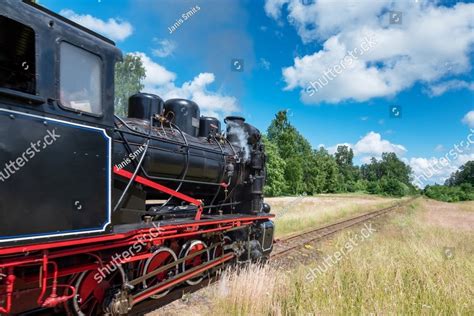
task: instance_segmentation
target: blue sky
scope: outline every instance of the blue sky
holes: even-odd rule
[[[124,53],[137,53],[144,59],[147,70],[146,89],[165,98],[176,97],[192,98],[201,106],[202,112],[223,117],[228,114],[241,114],[264,132],[278,110],[287,109],[292,122],[315,147],[323,145],[331,151],[339,144],[348,144],[356,151],[356,163],[362,163],[372,156],[379,157],[382,151],[394,151],[411,165],[417,175],[426,175],[423,184],[442,181],[462,163],[474,159],[474,151],[466,139],[474,128],[474,87],[472,66],[474,61],[474,3],[452,1],[328,0],[247,0],[243,1],[221,0],[114,0],[85,0],[73,1],[39,0],[41,4],[115,40]],[[328,78],[323,72],[343,63],[348,67]],[[232,71],[231,66],[232,59],[243,59],[243,72]],[[462,140],[465,144],[455,157],[448,153]],[[394,106],[401,107],[401,117],[391,117],[390,110]],[[452,158],[448,165],[437,166],[441,157]],[[362,44],[368,36],[374,44],[366,50]],[[310,95],[310,81],[319,88]],[[349,58],[348,51],[360,50]],[[177,27],[170,33],[175,23]]]

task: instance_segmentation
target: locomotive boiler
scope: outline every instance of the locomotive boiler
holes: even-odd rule
[[[164,303],[171,291],[181,291],[217,274],[225,266],[267,261],[273,248],[273,217],[263,195],[266,173],[265,151],[260,132],[241,117],[227,116],[222,127],[220,119],[201,115],[199,105],[187,99],[163,100],[155,94],[137,93],[129,97],[127,117],[120,117],[114,114],[114,66],[123,56],[112,41],[29,0],[3,0],[0,12],[0,314],[13,315],[27,313],[82,315],[125,315],[146,300]]]
[[[143,93],[130,96],[128,118],[118,119],[114,140],[114,167],[132,172],[138,167],[147,178],[155,180],[164,185],[203,201],[207,213],[259,213],[264,209],[263,190],[265,175],[264,165],[265,159],[260,132],[240,117],[230,116],[225,119],[227,126],[226,132],[222,132],[220,122],[217,118],[200,116],[199,106],[192,101],[181,99],[171,99],[164,102],[159,96]],[[137,221],[127,209],[142,209],[148,215],[165,217],[183,215],[188,211],[192,212],[195,207],[186,208],[181,205],[179,199],[171,198],[165,193],[148,188],[142,190],[135,188],[130,190],[129,198],[122,205],[122,211],[117,214],[125,220]],[[126,181],[116,181],[115,189],[119,192],[115,196],[121,197],[126,187]],[[165,203],[158,205],[146,205],[146,201],[166,199]],[[145,140],[148,135],[155,139]]]

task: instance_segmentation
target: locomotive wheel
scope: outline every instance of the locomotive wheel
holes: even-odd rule
[[[207,249],[207,245],[203,242],[199,240],[193,240],[186,243],[182,248],[180,252],[180,258],[183,258],[194,253],[202,250]],[[210,259],[209,251],[208,250],[199,255],[185,261],[181,265],[181,271],[183,272],[198,266],[206,262]],[[205,275],[201,275],[186,281],[189,285],[195,285],[200,283],[204,279]]]
[[[217,246],[217,248],[216,246],[212,252],[212,259],[215,259],[221,256],[222,256],[223,252],[225,253],[226,252],[223,247],[224,246]],[[223,241],[223,245],[228,245],[233,242],[232,241],[230,237],[226,236],[224,236]]]
[[[162,247],[155,251],[151,257],[147,259],[142,270],[142,275],[147,274],[161,267],[173,262],[177,261],[177,257],[173,250],[166,247]],[[178,274],[179,266],[177,265],[167,270],[162,272],[150,279],[143,281],[143,287],[146,288],[151,287],[177,274]],[[161,298],[169,293],[170,289],[167,290],[152,296],[150,298],[157,299]]]
[[[74,315],[84,316],[101,315],[105,313],[104,308],[104,301],[106,300],[109,290],[114,287],[118,287],[125,283],[125,274],[123,269],[120,265],[115,270],[104,278],[100,283],[97,276],[100,275],[98,269],[87,271],[80,274],[74,285],[77,292],[76,296],[73,298],[71,303],[72,307],[72,311]]]

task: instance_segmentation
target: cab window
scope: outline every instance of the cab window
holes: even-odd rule
[[[0,88],[5,88],[31,94],[35,94],[36,86],[35,42],[35,33],[33,29],[23,24],[3,16],[0,16]]]
[[[60,47],[60,101],[62,106],[68,108],[81,112],[90,113],[98,115],[102,115],[102,95],[101,76],[102,68],[101,60],[97,55],[78,47],[65,42],[61,42]]]

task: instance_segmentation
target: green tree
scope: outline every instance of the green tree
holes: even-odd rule
[[[279,196],[285,193],[287,190],[285,178],[285,174],[286,162],[280,157],[277,146],[273,143],[269,141],[267,137],[263,136],[263,141],[265,145],[265,150],[267,159],[266,162],[266,176],[267,174],[265,189],[265,194],[269,196]]]
[[[383,194],[391,196],[401,197],[406,195],[410,193],[409,187],[405,184],[394,178],[393,178],[385,176],[380,180],[380,189]]]
[[[395,153],[383,153],[381,161],[379,165],[381,176],[386,176],[389,178],[395,179],[410,186],[411,182],[410,180],[412,173],[411,167],[399,159]]]
[[[409,166],[399,159],[395,153],[383,153],[380,161],[378,161],[374,158],[372,158],[370,163],[361,166],[361,174],[362,178],[368,181],[366,186],[369,193],[374,194],[382,194],[394,196],[401,196],[412,193],[415,193],[415,189],[411,183],[411,179],[412,171],[410,166]]]
[[[287,192],[293,195],[295,195],[306,192],[306,188],[303,181],[303,172],[302,163],[300,158],[294,156],[289,158],[286,162],[285,171],[285,176],[287,188]]]
[[[346,145],[339,145],[334,155],[337,163],[340,166],[352,166],[353,164],[353,160],[354,154],[352,148],[350,148]]]
[[[345,145],[338,146],[334,156],[339,169],[340,174],[340,178],[341,188],[345,191],[352,192],[356,191],[355,183],[359,178],[359,169],[353,165],[353,160],[354,154],[352,149]]]
[[[337,192],[341,191],[340,183],[338,166],[336,161],[334,157],[327,152],[327,150],[322,147],[313,153],[311,174],[313,175],[312,180],[314,183],[315,193],[328,193]]]
[[[462,166],[447,179],[444,185],[426,186],[423,191],[425,195],[431,198],[447,202],[453,202],[474,200],[474,161],[469,161]]]
[[[382,194],[394,196],[402,196],[416,191],[410,182],[412,172],[411,168],[401,160],[393,153],[383,153],[379,161],[372,157],[370,164],[365,164],[359,168],[353,164],[354,153],[352,149],[347,146],[338,146],[335,154],[331,155],[323,148],[313,150],[310,144],[289,121],[286,111],[279,111],[275,116],[267,131],[266,145],[268,158],[267,172],[268,178],[265,190],[269,195],[330,193],[364,191],[375,194]]]
[[[468,162],[460,167],[459,170],[451,174],[450,178],[446,180],[445,185],[452,186],[456,186],[461,185],[465,183],[469,183],[472,186],[474,186],[474,161],[468,161]]]
[[[146,71],[143,65],[143,63],[140,57],[132,54],[126,54],[123,61],[117,63],[115,67],[115,114],[121,116],[126,116],[128,111],[128,98],[132,95],[139,92],[144,88],[143,81],[146,76]]]
[[[268,140],[275,145],[278,151],[279,157],[285,161],[284,173],[286,185],[284,194],[300,194],[313,190],[307,185],[306,181],[310,166],[309,160],[311,156],[312,152],[311,146],[307,140],[298,132],[296,128],[292,126],[287,117],[287,111],[279,111],[267,130]]]
[[[379,164],[377,160],[373,157],[372,157],[370,162],[369,164],[365,164],[361,166],[361,174],[362,178],[368,181],[372,182],[377,181],[381,178],[381,174]]]
[[[287,158],[297,156],[301,157],[305,156],[308,157],[312,151],[310,143],[300,134],[294,126],[292,126],[288,120],[287,111],[279,111],[276,115],[274,121],[273,119],[267,131],[268,139],[276,143],[282,158]]]

